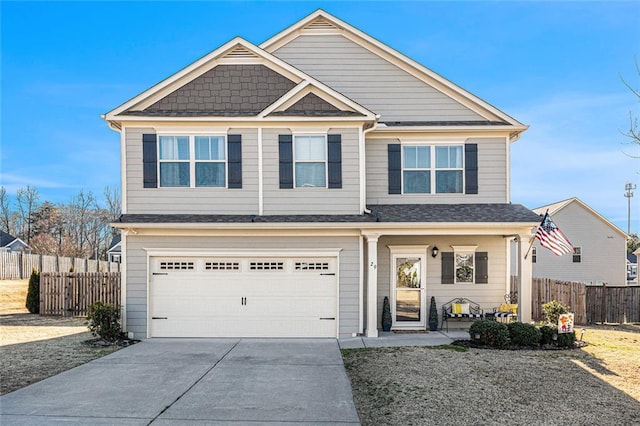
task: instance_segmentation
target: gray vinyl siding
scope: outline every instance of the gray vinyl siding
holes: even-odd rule
[[[222,237],[164,236],[160,237],[128,235],[126,244],[127,278],[126,288],[127,330],[135,333],[136,338],[145,338],[147,330],[147,282],[148,278],[147,263],[147,251],[159,248],[184,249],[277,249],[327,249],[342,248],[339,257],[339,337],[351,337],[352,333],[358,332],[359,304],[359,237],[275,237],[271,236],[259,237]]]
[[[325,188],[303,188],[281,189],[279,183],[279,156],[278,135],[283,134],[291,134],[291,129],[263,129],[263,166],[264,182],[263,203],[265,215],[288,214],[360,214],[360,203],[359,148],[359,133],[357,128],[335,128],[329,130],[328,134],[342,134],[342,188],[329,189]]]
[[[504,203],[509,202],[508,188],[507,183],[509,178],[508,173],[507,143],[504,138],[467,138],[464,143],[476,143],[478,147],[478,194],[388,194],[388,157],[387,148],[388,144],[400,144],[400,139],[389,138],[391,139],[367,139],[366,144],[366,204],[415,204]],[[429,144],[430,140],[424,143]]]
[[[479,120],[485,119],[456,101],[377,55],[340,35],[301,35],[278,49],[273,54],[291,64],[380,115],[382,122],[390,121]]]
[[[547,249],[541,246],[537,240],[534,244],[537,254],[537,261],[533,265],[533,277],[600,284],[604,282],[609,285],[626,286],[626,241],[624,237],[610,226],[575,202],[573,202],[558,212],[552,215],[552,219],[572,244],[582,249],[582,261],[574,264],[572,254],[557,256]]]
[[[230,129],[227,134],[242,134],[242,172],[243,180],[241,189],[211,188],[143,188],[142,135],[146,133],[156,133],[152,128],[126,128],[126,184],[127,214],[258,214],[258,160],[257,129]]]
[[[391,251],[388,246],[415,245],[429,245],[426,260],[427,269],[426,300],[427,304],[425,314],[428,320],[430,297],[435,296],[440,322],[442,305],[457,297],[465,297],[477,303],[487,312],[491,312],[503,302],[504,296],[507,291],[507,240],[500,236],[385,236],[380,238],[378,242],[378,290],[377,295],[378,319],[381,319],[383,300],[385,296],[391,299]],[[454,251],[450,246],[455,245],[478,245],[476,252],[488,252],[488,284],[441,284],[441,253],[435,259],[431,256],[431,249],[435,244],[441,252]],[[469,322],[451,323],[450,327],[468,328]]]

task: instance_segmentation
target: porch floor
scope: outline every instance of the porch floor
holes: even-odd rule
[[[443,331],[437,331],[421,333],[403,333],[385,332],[379,331],[379,336],[376,338],[368,338],[363,336],[347,338],[340,338],[338,341],[341,349],[352,349],[372,347],[388,347],[411,346],[434,346],[450,344],[455,340],[460,340],[469,339],[469,334],[467,330],[455,330],[451,329],[449,332]]]

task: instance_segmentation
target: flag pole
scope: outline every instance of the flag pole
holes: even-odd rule
[[[537,237],[534,234],[534,238],[532,239],[524,258],[526,260],[528,256]],[[545,220],[548,214],[548,209],[547,209],[541,223],[539,224],[537,229],[536,228],[536,233],[537,235],[537,230]]]

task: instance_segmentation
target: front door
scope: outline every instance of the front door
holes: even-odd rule
[[[425,267],[426,263],[424,254],[419,253],[393,254],[393,276],[392,307],[393,325],[394,329],[424,329],[426,325],[425,318],[425,293],[424,288],[426,273]]]

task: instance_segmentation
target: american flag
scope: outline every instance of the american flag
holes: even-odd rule
[[[550,250],[558,256],[570,253],[574,253],[574,249],[572,245],[566,237],[554,223],[547,212],[544,217],[536,232],[536,238],[540,241],[540,245]]]

